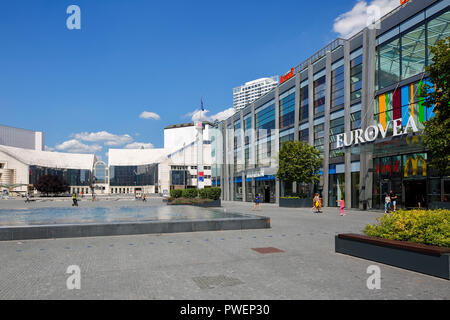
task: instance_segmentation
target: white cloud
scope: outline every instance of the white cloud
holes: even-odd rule
[[[380,18],[400,5],[399,0],[373,0],[368,3],[367,1],[358,0],[354,7],[349,11],[340,15],[335,20],[333,30],[341,37],[347,39],[354,35],[366,27],[368,22],[373,22],[373,17],[376,16]]]
[[[225,110],[211,116],[209,117],[213,120],[212,121],[216,120],[221,121],[226,119],[230,117],[235,113],[235,109],[232,107]]]
[[[143,119],[149,119],[160,120],[160,116],[157,114],[153,112],[152,112],[145,111],[141,113],[139,117]]]
[[[235,113],[235,109],[232,107],[217,113],[210,116],[206,115],[211,111],[207,110],[196,110],[185,115],[185,116],[190,117],[191,117],[192,121],[208,121],[213,122],[216,120],[221,121],[226,119],[233,115]]]
[[[126,149],[142,149],[142,148],[146,149],[150,149],[154,148],[154,145],[151,143],[144,143],[138,142],[134,142],[130,144],[129,144],[124,147]]]
[[[44,151],[48,151],[52,152],[56,150],[55,149],[50,147],[46,145],[45,144]]]
[[[127,143],[132,143],[133,139],[129,134],[122,135],[118,135],[112,134],[106,131],[101,131],[99,132],[91,132],[93,133],[84,132],[72,135],[76,139],[83,141],[92,142],[103,142],[107,146],[118,146],[123,145]]]
[[[98,152],[102,150],[102,146],[96,144],[94,145],[87,145],[75,139],[74,139],[63,142],[64,143],[56,145],[55,148],[57,150],[63,151],[71,153],[94,153]]]

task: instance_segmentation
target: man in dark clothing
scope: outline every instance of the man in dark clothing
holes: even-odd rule
[[[394,212],[396,211],[397,196],[391,189],[389,195],[391,199],[391,205]]]

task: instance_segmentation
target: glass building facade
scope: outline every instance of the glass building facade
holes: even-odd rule
[[[433,108],[427,108],[419,97],[424,85],[430,81],[424,71],[426,66],[432,63],[432,55],[428,47],[450,36],[450,0],[409,1],[398,9],[382,18],[380,28],[366,28],[348,40],[337,39],[294,68],[294,76],[246,107],[237,114],[219,123],[222,132],[231,129],[231,137],[238,136],[237,130],[244,128],[243,153],[233,152],[235,145],[222,144],[224,153],[232,152],[223,158],[223,168],[242,160],[242,170],[230,170],[222,173],[224,187],[223,198],[232,201],[236,192],[231,182],[232,177],[241,191],[243,201],[251,201],[257,193],[265,202],[276,202],[287,193],[296,191],[321,192],[323,206],[337,206],[337,201],[344,199],[347,208],[382,208],[385,193],[391,190],[398,195],[398,206],[406,208],[431,207],[436,203],[449,201],[450,176],[439,177],[428,164],[430,160],[423,142],[422,133],[425,122],[434,116]],[[285,141],[302,141],[316,147],[321,152],[323,159],[320,181],[317,185],[287,184],[276,179],[277,154]],[[363,133],[371,126],[376,126],[382,132],[371,141],[355,144],[353,140],[355,131]],[[393,121],[405,129],[411,119],[418,132],[409,132],[394,136]],[[338,141],[338,137],[347,137],[348,143],[342,147]]]
[[[52,168],[37,166],[29,166],[29,185],[35,185],[39,180],[41,176],[48,175],[55,175],[63,178],[66,182],[70,188],[70,192],[80,193],[82,192],[86,194],[91,191],[91,170],[75,169],[66,169]]]
[[[140,187],[146,185],[153,185],[157,184],[158,178],[158,164],[153,164],[151,165],[129,166],[110,166],[110,186],[113,187],[117,186],[134,187]]]

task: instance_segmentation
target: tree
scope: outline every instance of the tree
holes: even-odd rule
[[[424,135],[424,146],[428,149],[429,161],[429,165],[438,170],[441,176],[450,171],[450,76],[450,36],[447,39],[438,41],[435,46],[430,47],[433,63],[426,67],[425,71],[429,74],[430,82],[423,85],[420,97],[426,107],[434,108],[435,116],[431,119],[425,122]]]
[[[320,179],[318,172],[322,164],[322,159],[320,156],[320,151],[314,147],[300,141],[289,141],[284,142],[278,156],[278,170],[276,175],[279,180],[290,183],[294,182],[301,183],[314,183],[319,181]]]
[[[52,175],[48,174],[41,177],[40,177],[35,186],[35,187],[39,192],[44,193],[48,195],[50,193],[56,194],[60,193],[67,192],[71,189],[70,188],[65,180],[61,177],[56,175]]]

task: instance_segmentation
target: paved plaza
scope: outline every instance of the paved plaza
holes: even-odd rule
[[[0,299],[239,299],[450,299],[450,282],[445,280],[361,259],[334,253],[334,238],[337,233],[361,233],[366,223],[373,223],[381,212],[347,211],[346,217],[340,217],[337,208],[325,208],[322,214],[313,214],[309,209],[290,209],[268,204],[262,204],[262,211],[252,211],[252,203],[223,202],[223,209],[229,212],[250,213],[271,217],[272,229],[125,236],[12,241],[0,241]],[[165,205],[160,198],[151,198],[145,203],[124,198],[115,200],[81,201],[79,206],[156,206]],[[0,200],[0,208],[49,207],[70,206],[70,201],[49,201],[24,204],[24,200]],[[381,269],[381,290],[369,290],[365,284],[369,276],[366,272],[369,265],[378,265]],[[81,273],[81,289],[67,290],[67,268],[72,265],[79,265]],[[278,249],[282,252],[262,254],[252,249],[269,247]]]

